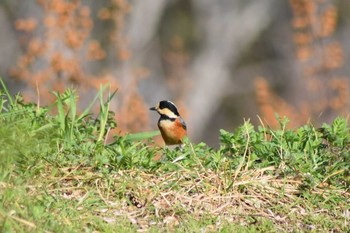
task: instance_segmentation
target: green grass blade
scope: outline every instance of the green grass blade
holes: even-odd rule
[[[97,94],[96,94],[93,100],[89,105],[77,119],[77,122],[79,122],[84,118],[90,114],[92,108],[96,101],[99,97],[99,93]],[[106,87],[103,87],[103,92],[105,88]]]
[[[14,103],[14,101],[7,88],[5,84],[2,79],[1,77],[0,79],[0,83],[3,88],[5,93],[6,93],[7,97],[10,102],[11,105],[15,104]]]
[[[71,118],[71,121],[69,126],[70,132],[70,138],[71,140],[74,136],[74,131],[76,122],[75,117],[76,119],[76,108],[77,110],[76,103],[76,95],[73,91],[68,94],[70,94],[69,99],[70,100],[69,103],[70,106],[69,106]]]
[[[60,127],[63,133],[65,130],[65,123],[66,119],[64,111],[63,102],[63,101],[60,94],[59,93],[55,93],[56,97],[57,97],[56,104],[58,112],[58,119]]]
[[[100,87],[99,95],[100,105],[100,114],[99,112],[100,118],[100,130],[99,135],[97,141],[102,141],[105,133],[105,127],[108,117],[108,109],[109,105],[107,100],[106,105],[103,101],[103,87]],[[107,111],[106,109],[107,107]],[[109,93],[108,94],[109,96]]]
[[[138,141],[148,139],[150,139],[154,137],[159,135],[161,133],[158,130],[156,131],[144,132],[131,134],[127,134],[125,137],[125,140],[128,141]]]
[[[105,134],[106,129],[106,125],[108,121],[109,110],[110,108],[110,103],[115,94],[116,94],[117,90],[115,90],[111,95],[110,92],[110,87],[108,86],[109,88],[107,101],[105,102],[103,102],[103,90],[106,88],[101,87],[99,92],[100,104],[100,125],[101,123],[100,131],[98,139],[98,141],[102,141]]]

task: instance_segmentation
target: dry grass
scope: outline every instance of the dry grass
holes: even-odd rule
[[[172,230],[184,225],[190,217],[199,220],[206,217],[217,220],[212,224],[207,225],[205,229],[211,232],[219,231],[226,224],[233,224],[243,226],[258,226],[264,221],[272,222],[275,230],[288,232],[299,231],[306,231],[320,228],[312,222],[309,226],[305,222],[305,218],[326,217],[331,217],[338,221],[343,221],[344,227],[350,219],[348,208],[350,204],[347,200],[348,206],[337,206],[327,210],[325,202],[335,196],[339,196],[350,201],[350,193],[336,188],[315,187],[306,192],[308,197],[316,196],[324,201],[319,205],[311,205],[310,201],[306,201],[301,188],[304,182],[300,177],[280,177],[278,169],[271,167],[240,172],[237,178],[233,181],[234,171],[218,172],[202,169],[195,171],[179,166],[179,170],[170,172],[160,172],[150,173],[136,169],[119,171],[106,176],[88,167],[84,167],[80,166],[62,168],[53,176],[54,172],[50,169],[40,175],[28,188],[32,191],[28,194],[35,196],[44,192],[58,200],[67,199],[81,215],[80,219],[89,218],[85,214],[94,216],[109,224],[115,224],[119,218],[125,218],[139,231],[147,231],[153,228]],[[99,205],[86,206],[91,200],[98,200]],[[335,229],[339,233],[342,229]],[[45,181],[44,185],[41,181]]]
[[[108,99],[104,98],[104,87],[99,91],[100,113],[95,119],[88,114],[89,106],[82,115],[76,113],[75,91],[68,90],[61,95],[56,93],[57,101],[52,108],[57,109],[57,115],[49,115],[49,110],[30,103],[26,104],[20,96],[12,98],[3,84],[5,92],[0,94],[2,107],[0,117],[0,201],[0,221],[4,232],[52,231],[57,232],[129,232],[141,231],[160,232],[168,231],[189,232],[267,232],[324,231],[343,232],[348,229],[350,203],[349,182],[349,144],[350,140],[348,119],[338,118],[331,125],[325,124],[319,130],[308,124],[296,130],[287,130],[288,118],[279,119],[281,129],[275,130],[260,126],[257,131],[248,120],[232,133],[220,130],[220,149],[209,148],[205,143],[191,144],[187,139],[182,149],[161,149],[139,142],[155,136],[154,132],[145,132],[128,136],[116,135],[112,144],[105,143],[109,133],[116,125],[109,111],[109,103],[114,94],[108,93]]]

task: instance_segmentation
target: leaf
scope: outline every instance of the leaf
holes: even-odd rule
[[[146,139],[150,139],[151,138],[159,135],[161,133],[158,131],[151,131],[149,132],[145,132],[130,134],[126,135],[125,138],[126,141],[138,141]]]

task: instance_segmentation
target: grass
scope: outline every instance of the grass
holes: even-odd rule
[[[106,87],[102,88],[93,102],[79,115],[77,109],[77,93],[70,89],[63,93],[54,93],[57,102],[47,108],[24,102],[19,94],[12,98],[1,81],[3,88],[0,95],[0,225],[3,232],[171,232],[347,232],[350,220],[349,168],[350,164],[350,137],[348,119],[338,118],[330,125],[324,124],[319,130],[309,124],[293,130],[288,129],[288,119],[280,118],[280,128],[275,130],[263,125],[255,128],[248,120],[233,132],[220,131],[220,149],[213,149],[202,143],[194,145],[187,141],[183,150],[165,150],[146,144],[143,140],[149,140],[158,132],[144,132],[123,137],[116,135],[112,143],[107,144],[105,139],[110,129],[117,125],[109,108],[109,102],[115,93],[110,93]],[[100,113],[95,117],[89,112],[96,101],[100,106]]]

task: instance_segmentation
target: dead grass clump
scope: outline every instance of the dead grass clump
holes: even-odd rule
[[[120,171],[109,178],[104,177],[96,173],[90,168],[83,168],[79,167],[72,168],[63,168],[57,177],[47,177],[47,174],[42,174],[42,178],[48,181],[47,192],[59,199],[67,199],[73,201],[84,214],[84,209],[89,208],[95,216],[108,223],[114,224],[117,219],[123,217],[141,231],[156,227],[162,229],[174,229],[183,224],[190,218],[199,220],[209,216],[216,219],[216,225],[211,226],[214,231],[220,229],[220,223],[236,224],[246,226],[264,221],[271,221],[276,228],[284,231],[303,230],[310,228],[317,228],[317,226],[307,226],[304,219],[317,215],[323,215],[334,218],[334,211],[339,212],[345,211],[346,207],[339,206],[337,210],[327,209],[320,206],[311,206],[309,201],[305,201],[301,187],[304,181],[299,177],[280,177],[275,167],[270,167],[254,170],[242,171],[233,181],[233,172],[230,176],[225,172],[216,172],[209,170],[190,171],[182,168],[177,171],[164,173],[160,172],[152,174],[138,170],[130,170]],[[324,189],[317,186],[307,191],[308,197],[313,195],[321,197],[326,201],[330,199],[335,195],[341,196],[345,199],[350,197],[349,193],[335,189]],[[96,204],[88,207],[84,203],[89,202],[88,198],[96,200]],[[317,207],[319,213],[314,212]],[[347,221],[344,216],[342,221]]]

